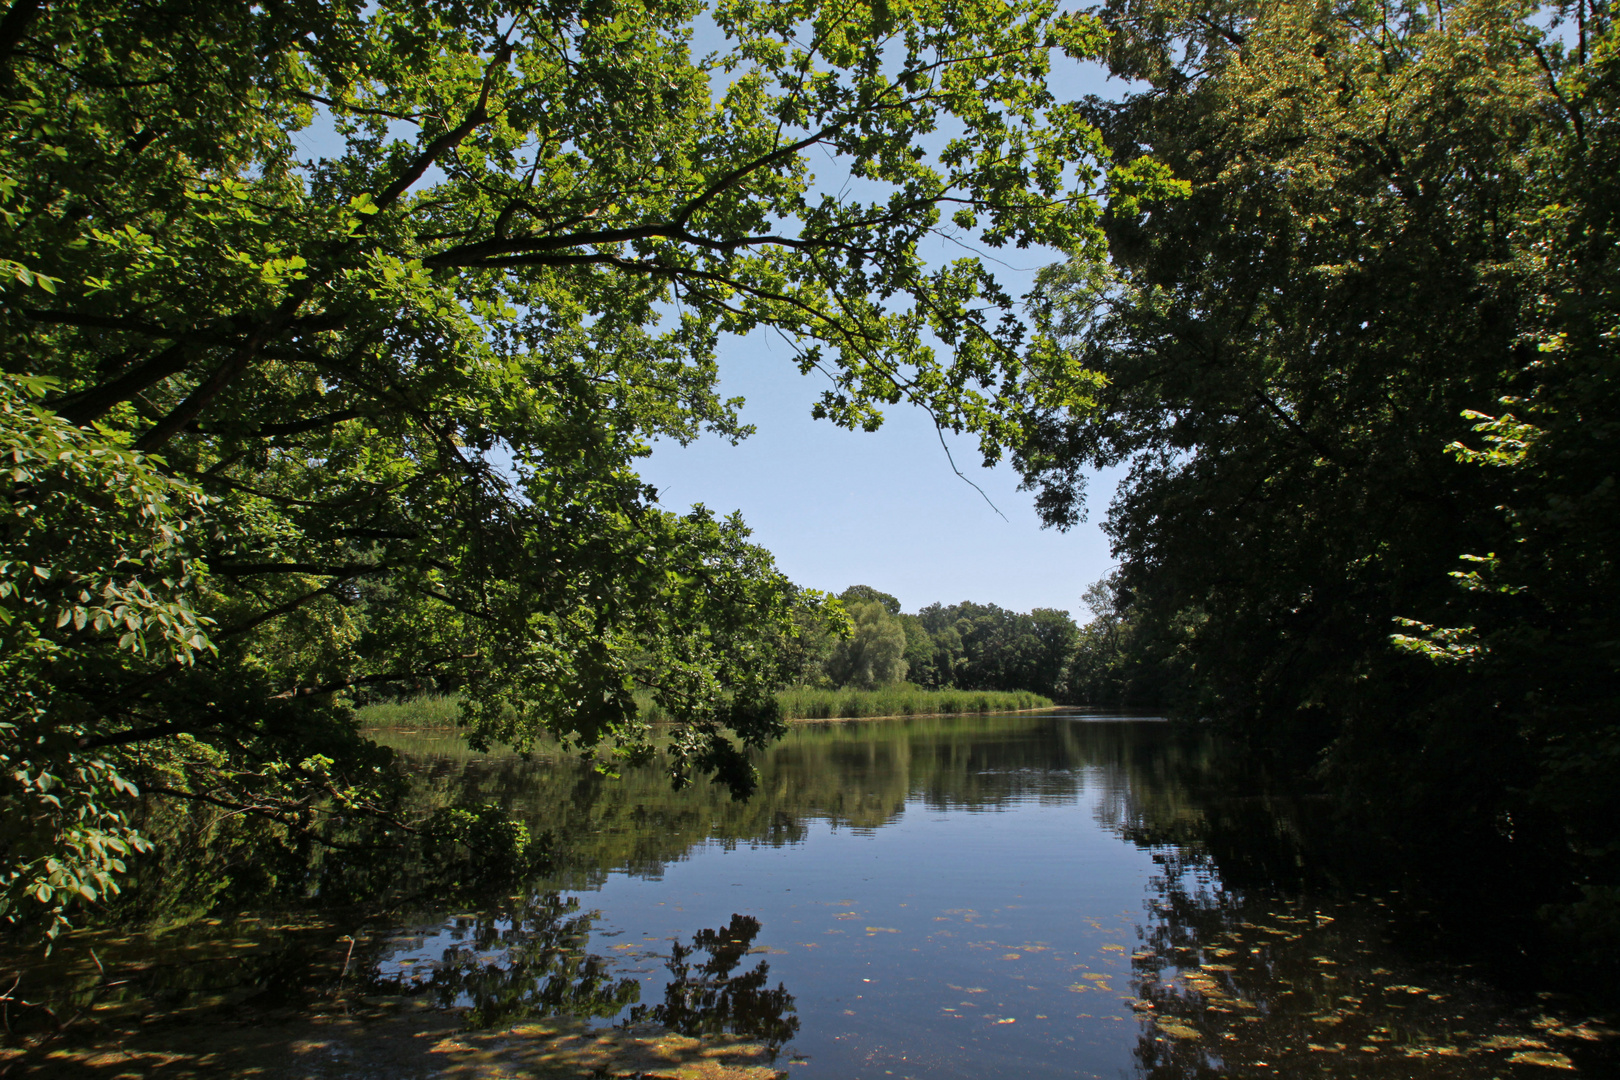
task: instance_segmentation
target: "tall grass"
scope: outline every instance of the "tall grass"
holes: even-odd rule
[[[452,731],[457,728],[460,715],[460,695],[445,695],[428,695],[397,702],[381,702],[366,705],[356,709],[356,717],[363,728],[411,729]]]
[[[1025,691],[930,690],[909,684],[898,684],[873,690],[791,688],[778,694],[785,719],[821,719],[944,714],[979,714],[1051,707],[1055,702],[1041,695]]]
[[[1027,691],[930,690],[906,683],[872,690],[791,688],[778,693],[785,720],[806,720],[902,716],[982,714],[1052,707],[1052,699]],[[361,725],[369,729],[451,731],[458,727],[459,699],[456,695],[430,695],[401,702],[371,704],[356,710]],[[671,719],[646,693],[636,695],[641,715],[655,724]]]

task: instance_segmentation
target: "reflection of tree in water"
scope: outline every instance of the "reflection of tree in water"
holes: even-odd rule
[[[1168,738],[1150,755],[1124,744],[1095,808],[1098,823],[1151,854],[1158,871],[1150,880],[1149,918],[1141,928],[1142,945],[1132,958],[1136,1010],[1144,1025],[1135,1053],[1138,1076],[1148,1080],[1189,1080],[1237,1075],[1406,1080],[1464,1080],[1557,1073],[1548,1068],[1591,1068],[1591,1076],[1613,1073],[1616,1041],[1604,1036],[1604,1025],[1565,1016],[1542,1004],[1517,1005],[1489,987],[1469,966],[1441,954],[1425,959],[1435,920],[1405,896],[1349,893],[1340,882],[1374,880],[1333,848],[1343,835],[1332,827],[1330,807],[1276,785],[1252,756],[1204,738]]]
[[[1058,715],[920,717],[878,725],[796,724],[787,736],[756,757],[762,780],[754,798],[739,803],[722,787],[703,781],[676,792],[662,766],[624,767],[618,780],[599,774],[588,761],[556,751],[531,758],[467,756],[465,748],[444,740],[412,746],[422,806],[500,804],[525,821],[532,834],[559,837],[555,883],[587,889],[617,870],[654,878],[702,843],[791,845],[805,841],[811,821],[862,829],[884,828],[898,819],[912,799],[932,810],[985,809],[1033,798],[1059,805],[1074,802],[1087,784],[1123,769],[1133,777],[1166,767],[1163,755],[1181,753],[1168,725],[1091,724]],[[437,748],[457,751],[457,755],[437,756]]]
[[[461,923],[459,939],[435,961],[397,963],[398,973],[373,975],[370,991],[425,996],[441,1007],[468,1006],[468,1026],[493,1027],[525,1019],[551,1016],[612,1017],[639,998],[639,984],[631,977],[614,978],[606,960],[585,951],[595,912],[580,912],[578,899],[547,891],[518,899],[513,907],[484,913]]]
[[[690,1036],[730,1033],[765,1043],[773,1055],[799,1031],[793,996],[780,984],[774,990],[766,988],[770,965],[763,959],[749,971],[733,974],[749,951],[762,926],[757,919],[734,913],[727,927],[696,932],[691,947],[675,943],[667,965],[672,977],[665,990],[664,1001],[656,1006],[639,1005],[631,1012],[631,1021],[653,1021]],[[694,965],[691,958],[698,952],[707,952],[707,958]]]
[[[1150,881],[1150,917],[1141,929],[1142,946],[1132,959],[1137,1011],[1145,1026],[1135,1052],[1138,1075],[1146,1080],[1186,1080],[1235,1075],[1453,1080],[1535,1074],[1612,1054],[1598,1026],[1553,1014],[1541,1005],[1517,1007],[1454,958],[1421,959],[1434,920],[1405,897],[1347,893],[1339,880],[1372,880],[1337,852],[1328,806],[1275,785],[1249,754],[1202,739],[1172,739],[1149,758],[1126,751],[1095,809],[1098,823],[1150,853],[1159,870]]]
[[[1152,918],[1142,930],[1143,944],[1132,959],[1138,1013],[1145,1026],[1135,1052],[1139,1075],[1147,1080],[1189,1080],[1234,1075],[1410,1080],[1471,1080],[1593,1066],[1595,1075],[1614,1064],[1598,1061],[1613,1052],[1602,1025],[1552,1015],[1544,1004],[1516,1007],[1454,964],[1415,962],[1389,943],[1388,901],[1294,894],[1283,900],[1271,891],[1228,889],[1214,882],[1216,865],[1199,847],[1165,846],[1153,849],[1162,872],[1152,879]]]

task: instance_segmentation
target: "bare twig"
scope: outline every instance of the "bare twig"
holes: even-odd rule
[[[978,484],[969,479],[957,466],[951,451],[944,437],[943,427],[936,422],[935,426],[937,435],[951,467],[957,476],[979,493],[987,504],[1004,522],[1009,521]]]

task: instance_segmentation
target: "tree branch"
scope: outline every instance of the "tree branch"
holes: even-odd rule
[[[190,721],[179,721],[100,736],[82,736],[76,741],[80,751],[127,745],[178,734],[187,734],[208,729],[223,721],[221,717],[205,723]]]
[[[143,792],[163,795],[173,798],[199,801],[238,813],[260,816],[294,828],[298,833],[323,846],[342,851],[377,851],[381,845],[361,845],[337,841],[321,835],[312,829],[289,817],[284,807],[263,803],[256,804],[229,801],[219,796],[167,787],[163,785],[148,784],[139,786]],[[413,833],[417,831],[382,811],[366,808],[356,808],[360,812],[379,818],[405,831]]]
[[[134,448],[149,453],[159,449],[197,417],[239,374],[249,366],[265,343],[284,329],[297,314],[311,290],[307,279],[302,286],[285,298],[268,320],[260,324],[251,337],[220,364],[209,377],[161,420],[136,441]]]
[[[439,666],[450,661],[482,659],[482,653],[473,652],[443,657],[429,662],[426,669],[387,672],[336,680],[316,686],[296,687],[272,696],[276,700],[284,700],[333,692],[355,686],[431,677]]]
[[[33,22],[44,5],[42,0],[13,0],[4,17],[0,19],[0,84],[10,83],[10,60],[17,47],[26,36]]]
[[[289,613],[306,603],[321,596],[333,594],[338,583],[334,582],[321,588],[305,594],[233,626],[210,634],[212,639],[222,639],[245,633],[264,623]]]
[[[1338,455],[1332,450],[1323,444],[1275,401],[1261,389],[1254,389],[1254,397],[1262,404],[1288,428],[1323,458],[1336,466],[1343,467]]]
[[[683,229],[694,213],[700,209],[710,200],[728,188],[738,180],[757,169],[767,167],[820,141],[828,134],[840,127],[841,123],[828,126],[811,135],[740,166],[723,175],[709,186],[706,190],[687,202],[683,208],[675,215],[674,224]]]
[[[345,578],[391,572],[398,567],[382,564],[345,564],[331,565],[315,563],[288,562],[284,563],[256,563],[216,566],[210,567],[211,573],[232,577],[294,573]]]
[[[1570,119],[1575,130],[1577,142],[1585,147],[1584,120],[1582,114],[1563,94],[1558,85],[1556,75],[1546,54],[1539,44],[1531,41],[1527,43],[1537,59],[1545,75],[1548,88]]]
[[[150,387],[184,370],[189,362],[194,345],[183,337],[113,381],[61,398],[54,406],[59,415],[76,426],[86,426],[115,406],[138,395]]]
[[[312,280],[306,278],[253,333],[251,337],[215,368],[210,376],[161,420],[136,441],[135,448],[148,453],[159,449],[197,417],[243,371],[252,363],[266,343],[287,328],[313,290]],[[430,143],[398,177],[373,200],[379,210],[388,208],[415,184],[440,155],[459,144],[470,133],[489,119],[487,104],[496,74],[510,58],[511,47],[504,44],[486,67],[478,101],[462,123]]]
[[[422,259],[424,267],[512,265],[505,261],[498,264],[490,260],[497,256],[519,253],[540,253],[593,245],[619,243],[645,239],[673,239],[696,247],[729,253],[740,248],[771,245],[801,250],[824,248],[851,250],[849,245],[829,240],[810,240],[772,235],[752,236],[729,240],[717,240],[693,234],[677,224],[661,223],[630,228],[597,230],[552,237],[525,236],[501,238],[458,246]]]
[[[26,308],[21,310],[26,318],[34,322],[136,333],[151,337],[174,339],[180,336],[159,325],[115,316]]]
[[[503,44],[486,67],[478,101],[460,125],[437,138],[427,146],[396,180],[375,197],[374,204],[379,210],[389,207],[408,191],[435,162],[444,153],[460,144],[469,134],[488,120],[487,104],[496,73],[510,60],[512,46]]]
[[[337,424],[363,415],[359,409],[349,408],[299,420],[280,424],[267,424],[261,426],[250,435],[256,438],[266,438],[297,434]],[[205,434],[223,434],[211,429],[203,432]]]

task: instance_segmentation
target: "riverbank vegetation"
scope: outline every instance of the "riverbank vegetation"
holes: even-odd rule
[[[1046,272],[1038,317],[1082,365],[1107,377],[1092,412],[1050,411],[1046,457],[1024,462],[1049,476],[1084,463],[1126,469],[1107,521],[1121,568],[1099,588],[1072,677],[1092,701],[1158,700],[1240,738],[1278,774],[1307,779],[1338,806],[1347,842],[1377,849],[1385,866],[1416,867],[1516,919],[1531,913],[1563,948],[1591,957],[1620,945],[1620,849],[1607,822],[1620,820],[1620,596],[1616,416],[1620,414],[1620,42],[1610,4],[1179,3],[1118,0],[1102,4],[1110,72],[1136,82],[1119,100],[1085,107],[1120,160],[1154,159],[1191,184],[1191,197],[1108,208],[1109,267],[1076,260]],[[1071,522],[1079,502],[1046,492],[1039,503],[1051,522]]]
[[[979,715],[1049,708],[1055,704],[1051,699],[1030,691],[932,689],[900,682],[870,689],[847,687],[838,689],[802,686],[789,687],[778,692],[777,699],[783,720],[861,719],[881,717]],[[649,710],[649,717],[657,721],[657,713]]]
[[[899,684],[871,691],[825,690],[810,688],[792,688],[779,694],[785,719],[813,719],[978,714],[1019,711],[1051,707],[1052,699],[1028,691],[934,690],[907,684]]]
[[[868,687],[852,684],[835,687],[825,676],[812,685],[801,683],[777,691],[775,698],[782,720],[825,719],[998,713],[1053,707],[1053,699],[1033,691],[920,686],[902,679]],[[429,694],[399,700],[377,701],[355,709],[355,718],[363,731],[409,731],[452,732],[466,726],[459,695]],[[637,695],[638,713],[648,722],[659,726],[674,720],[649,693]],[[834,646],[844,644],[833,637]]]

